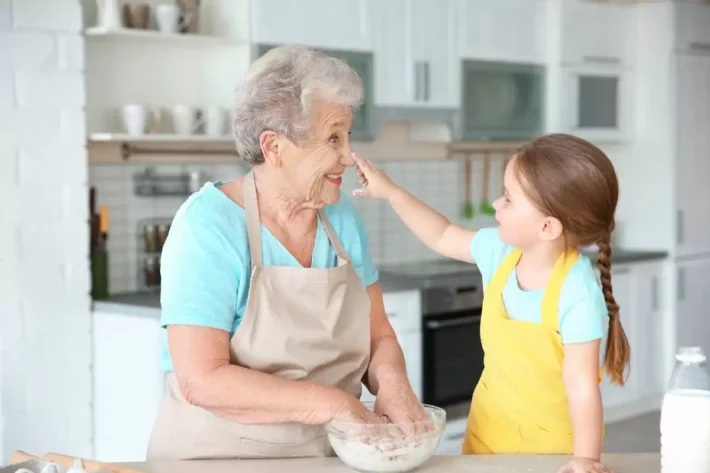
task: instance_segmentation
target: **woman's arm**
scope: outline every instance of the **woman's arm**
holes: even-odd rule
[[[170,325],[168,329],[168,340],[172,361],[181,391],[189,403],[210,411],[223,418],[246,424],[265,424],[289,422],[308,424],[323,424],[335,418],[376,420],[355,398],[336,388],[307,382],[290,380],[229,364],[230,334],[222,330],[188,325]]]
[[[467,262],[473,262],[470,247],[475,230],[469,229],[453,224],[444,216],[402,188],[393,183],[385,173],[368,161],[358,157],[356,161],[362,181],[366,182],[366,187],[356,191],[355,195],[365,196],[388,200],[392,207],[409,229],[414,233],[417,238],[434,251],[445,256]]]
[[[603,414],[601,396],[598,383],[599,375],[599,354],[600,340],[581,343],[573,343],[564,345],[564,356],[563,375],[567,393],[574,434],[574,457],[583,458],[599,461],[601,455],[602,445]]]

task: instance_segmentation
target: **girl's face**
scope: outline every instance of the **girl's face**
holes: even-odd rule
[[[504,194],[493,202],[493,206],[496,211],[495,217],[499,225],[500,237],[502,241],[509,245],[522,250],[531,248],[544,238],[543,233],[549,220],[532,202],[525,194],[515,169],[516,158],[512,158],[506,167],[504,175]]]

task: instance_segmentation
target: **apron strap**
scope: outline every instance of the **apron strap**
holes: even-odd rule
[[[243,194],[244,206],[247,218],[247,231],[252,265],[262,267],[262,249],[261,226],[258,207],[258,202],[256,190],[254,174],[252,168],[245,176],[243,182]]]
[[[344,248],[337,234],[333,228],[329,220],[322,209],[318,209],[318,215],[322,223],[324,228],[338,259],[339,265],[345,262],[349,262],[349,258],[347,253]]]
[[[553,331],[559,331],[559,300],[563,284],[571,268],[579,260],[579,253],[575,249],[564,253],[558,257],[554,268],[544,292],[542,303],[542,324]]]
[[[517,265],[522,255],[522,251],[518,249],[513,249],[504,259],[493,275],[486,290],[491,291],[500,291],[502,297],[502,292],[510,276]]]

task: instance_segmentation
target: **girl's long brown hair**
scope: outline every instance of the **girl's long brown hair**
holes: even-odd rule
[[[599,249],[597,265],[609,316],[608,332],[605,356],[605,368],[613,383],[624,385],[624,372],[630,360],[630,347],[619,317],[619,307],[614,298],[611,279],[611,234],[614,229],[619,190],[617,177],[612,163],[602,150],[581,138],[565,134],[551,134],[539,138],[522,147],[515,156],[515,169],[527,195],[542,212],[559,220],[562,224],[565,240],[569,246],[583,246],[596,243]]]

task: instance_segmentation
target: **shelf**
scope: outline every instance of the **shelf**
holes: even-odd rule
[[[245,41],[233,38],[207,35],[193,34],[178,34],[162,33],[156,30],[150,30],[129,28],[111,29],[103,27],[91,27],[83,31],[87,38],[112,38],[130,40],[162,42],[165,43],[176,43],[182,45],[187,45],[191,44],[200,45],[243,45],[247,44]]]
[[[93,142],[99,142],[137,144],[152,143],[156,144],[165,143],[213,143],[217,144],[228,143],[233,143],[234,139],[229,135],[222,137],[214,137],[203,135],[154,134],[136,135],[132,135],[120,133],[91,133],[88,139]]]

